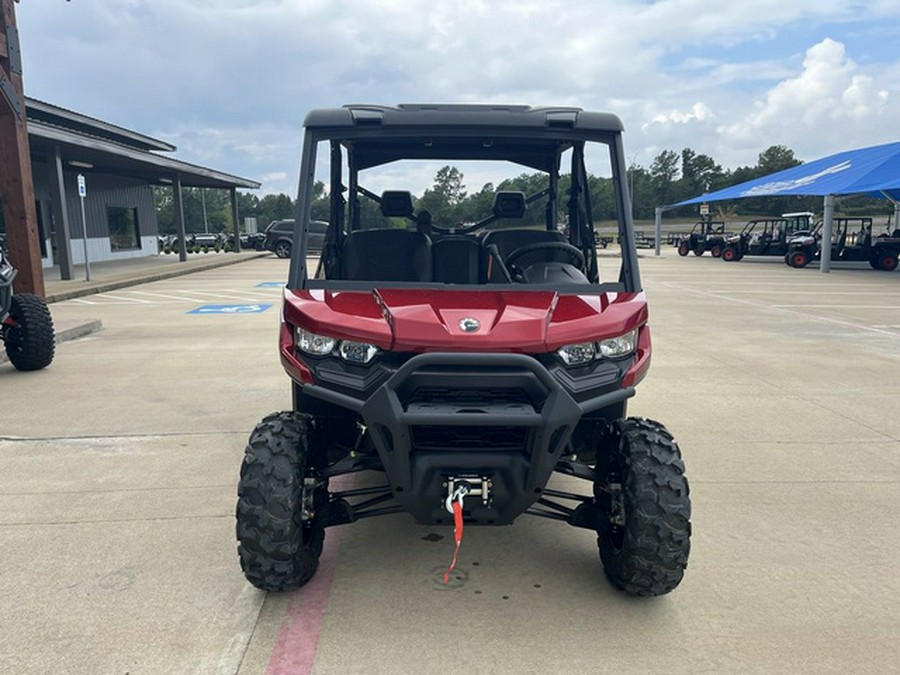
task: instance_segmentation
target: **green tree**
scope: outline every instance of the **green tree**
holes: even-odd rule
[[[448,227],[454,227],[459,225],[463,222],[462,218],[465,211],[462,204],[466,197],[463,181],[464,176],[457,168],[448,165],[441,168],[437,173],[432,187],[426,190],[417,204],[419,210],[427,210],[431,213],[433,222],[439,226]]]
[[[761,152],[758,157],[757,170],[757,175],[762,176],[796,166],[802,163],[795,156],[793,151],[785,146],[781,145],[774,145]]]
[[[665,150],[655,157],[650,168],[651,183],[653,188],[656,204],[660,205],[673,203],[675,195],[675,182],[679,176],[679,155],[672,150]]]

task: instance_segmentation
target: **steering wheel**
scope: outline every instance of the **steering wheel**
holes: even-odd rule
[[[516,261],[529,254],[538,251],[548,251],[561,252],[566,254],[566,260],[562,262],[570,263],[583,270],[585,261],[583,252],[573,245],[565,242],[557,241],[531,243],[520,247],[511,252],[506,259],[506,266],[513,267]]]

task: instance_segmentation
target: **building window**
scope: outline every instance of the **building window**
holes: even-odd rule
[[[108,206],[107,213],[111,252],[141,249],[140,235],[137,212],[137,208]]]

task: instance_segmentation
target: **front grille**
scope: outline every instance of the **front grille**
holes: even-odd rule
[[[415,389],[409,399],[409,404],[413,405],[434,404],[467,407],[516,405],[531,405],[531,400],[523,390],[516,388],[467,388],[451,387],[423,386]]]
[[[506,452],[515,451],[524,451],[527,439],[528,429],[524,427],[506,426],[416,426],[412,427],[413,447],[419,450],[459,450],[463,451],[474,450]]]

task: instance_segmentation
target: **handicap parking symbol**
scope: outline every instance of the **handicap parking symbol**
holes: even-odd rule
[[[265,311],[271,307],[271,304],[211,304],[198,307],[187,312],[189,314],[241,314],[260,313]]]

